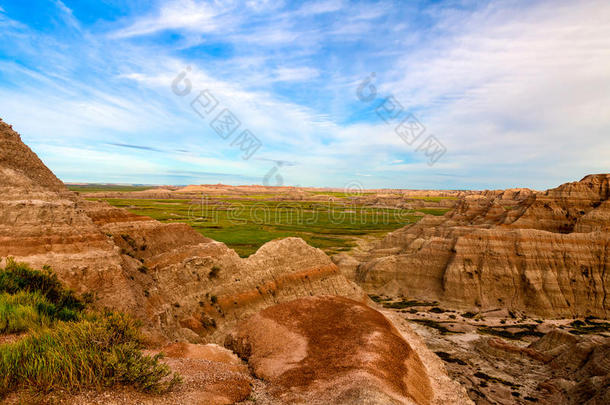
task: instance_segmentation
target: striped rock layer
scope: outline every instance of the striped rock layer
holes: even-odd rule
[[[104,203],[87,201],[65,187],[7,124],[0,120],[0,260],[12,257],[37,269],[49,265],[66,284],[80,293],[94,293],[97,306],[108,306],[129,312],[142,320],[152,339],[163,341],[170,339],[186,339],[194,342],[223,340],[225,332],[239,319],[271,305],[301,297],[322,294],[339,295],[362,301],[365,297],[359,287],[347,280],[323,252],[308,245],[297,237],[266,243],[256,254],[244,259],[223,244],[204,237],[185,224],[163,224],[148,217],[138,216]]]
[[[367,292],[393,295],[403,294],[410,298],[433,300],[464,309],[483,310],[503,307],[537,316],[552,317],[585,316],[590,315],[607,318],[609,314],[608,291],[610,287],[610,174],[588,175],[580,181],[565,184],[543,192],[520,189],[484,192],[462,198],[454,210],[442,217],[426,217],[416,224],[402,228],[389,234],[361,260],[355,271],[355,278]]]

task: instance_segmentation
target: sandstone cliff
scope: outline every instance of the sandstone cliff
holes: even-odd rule
[[[486,192],[463,197],[454,210],[442,217],[426,217],[418,223],[390,233],[374,248],[358,261],[345,257],[336,260],[348,275],[351,271],[355,278],[368,292],[405,295],[411,298],[435,300],[466,309],[489,309],[503,307],[539,316],[608,316],[608,289],[610,285],[610,174],[589,175],[578,182],[568,183],[544,192],[519,189]]]
[[[147,217],[138,216],[104,203],[90,202],[69,191],[22,141],[9,125],[0,121],[0,259],[11,256],[36,268],[48,265],[55,270],[62,281],[79,292],[95,293],[97,305],[114,307],[131,313],[140,318],[152,337],[161,341],[178,338],[193,341],[222,341],[226,330],[241,317],[251,314],[267,306],[299,297],[320,294],[334,294],[362,300],[367,298],[358,287],[346,279],[326,255],[296,237],[270,242],[249,258],[243,259],[223,244],[204,237],[185,224],[162,224]]]

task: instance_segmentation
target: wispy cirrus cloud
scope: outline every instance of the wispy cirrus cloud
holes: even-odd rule
[[[53,0],[34,14],[18,1],[4,1],[0,20],[0,112],[64,179],[79,181],[98,179],[106,172],[109,181],[159,183],[180,172],[180,182],[200,182],[217,172],[224,182],[257,182],[278,162],[295,162],[281,165],[282,176],[288,184],[341,186],[356,178],[367,187],[402,187],[483,188],[519,185],[543,188],[610,167],[608,130],[610,122],[605,106],[610,105],[609,6],[605,1],[507,1],[484,3],[469,2],[327,1],[292,4],[288,2],[176,0],[126,6],[86,4],[67,0]],[[194,92],[207,88],[264,142],[259,157],[246,162],[190,109],[190,97],[179,98],[170,91],[170,82],[188,65]],[[390,93],[423,121],[429,134],[436,134],[448,147],[447,155],[431,169],[423,156],[407,145],[375,113],[376,106]],[[358,101],[355,91],[361,80],[376,71],[377,100],[369,105]],[[66,141],[74,145],[71,149],[61,147]],[[132,156],[135,169],[127,169]],[[82,174],[81,166],[94,174]]]
[[[206,2],[196,2],[193,0],[175,0],[162,5],[160,9],[151,14],[140,17],[125,27],[117,30],[111,34],[111,38],[126,38],[147,35],[166,30],[186,30],[198,33],[204,33],[213,31],[219,28],[219,26],[215,19],[220,12],[217,8]]]

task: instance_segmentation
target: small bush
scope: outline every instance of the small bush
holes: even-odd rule
[[[212,279],[217,278],[221,270],[220,267],[216,266],[213,266],[210,271],[208,275],[208,278]]]
[[[108,312],[76,323],[59,323],[53,328],[36,333],[15,343],[0,346],[0,396],[18,388],[26,387],[44,393],[58,388],[72,390],[90,387],[106,387],[118,384],[129,384],[142,391],[151,392],[163,392],[173,387],[180,380],[176,374],[170,377],[171,372],[168,366],[159,363],[160,356],[144,356],[141,351],[136,324],[125,315]]]
[[[466,312],[462,314],[462,317],[471,319],[475,317],[476,315],[476,313],[472,312]]]
[[[13,333],[28,332],[27,336],[14,343],[0,344],[0,398],[14,390],[26,388],[34,392],[45,393],[57,389],[73,391],[77,389],[106,387],[118,384],[130,385],[141,391],[157,393],[167,391],[180,381],[180,376],[171,373],[169,367],[159,362],[160,356],[145,356],[141,351],[141,343],[137,322],[123,314],[111,312],[85,312],[85,305],[73,292],[64,288],[50,269],[46,268],[42,271],[33,270],[22,264],[9,260],[5,269],[0,269],[0,333]]]
[[[4,270],[0,272],[0,293],[14,294],[22,291],[27,292],[36,292],[45,297],[51,303],[56,306],[59,312],[64,308],[75,311],[80,311],[84,309],[84,304],[74,293],[74,292],[63,287],[55,274],[47,266],[42,270],[33,270],[23,264],[17,263],[13,260],[9,258]]]
[[[7,334],[24,332],[33,328],[50,323],[50,318],[46,312],[42,312],[38,310],[38,305],[44,304],[44,299],[37,294],[25,293],[20,293],[17,295],[10,295],[5,293],[0,295],[0,333]]]

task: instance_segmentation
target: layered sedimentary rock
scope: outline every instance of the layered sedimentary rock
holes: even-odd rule
[[[608,301],[607,292],[610,287],[610,201],[610,174],[589,175],[578,182],[568,183],[545,192],[536,192],[525,189],[485,192],[478,195],[469,195],[460,200],[455,209],[443,217],[426,217],[418,223],[390,233],[373,249],[358,262],[348,258],[339,258],[338,263],[346,268],[367,291],[392,295],[401,294],[414,298],[440,301],[453,306],[471,309],[488,309],[503,307],[540,316],[608,316]]]
[[[135,296],[131,290],[130,283],[123,269],[124,259],[110,238],[104,234],[86,213],[81,202],[74,193],[69,192],[65,187],[28,147],[22,143],[20,137],[6,124],[0,121],[0,258],[10,256],[26,260],[36,268],[49,264],[59,269],[63,280],[75,287],[79,285],[93,287],[104,301],[120,303],[122,307],[135,306]]]
[[[302,239],[292,238],[270,242],[249,258],[243,259],[223,244],[204,237],[185,224],[166,224],[100,203],[86,201],[68,190],[21,140],[8,124],[0,122],[0,252],[0,258],[13,257],[38,269],[49,264],[67,285],[81,293],[94,293],[97,305],[109,306],[130,312],[141,319],[151,336],[161,340],[179,338],[198,342],[222,340],[224,331],[240,318],[270,305],[299,297],[320,294],[337,294],[360,300],[366,298],[361,290],[341,275],[338,269],[322,251],[308,246]]]
[[[546,357],[546,361],[553,371],[551,379],[540,384],[540,388],[547,392],[548,403],[566,403],[576,405],[610,404],[610,338],[597,336],[589,337],[590,336],[579,337],[560,330],[554,330],[533,344],[528,349],[541,353]]]
[[[256,376],[271,383],[271,394],[283,403],[331,404],[436,404],[447,403],[445,393],[453,388],[440,384],[433,370],[382,314],[367,306],[355,301],[340,297],[323,296],[303,298],[270,307],[240,323],[234,332],[227,337],[225,344],[247,361]],[[452,392],[451,403],[458,404],[470,403],[466,396],[457,391]]]

